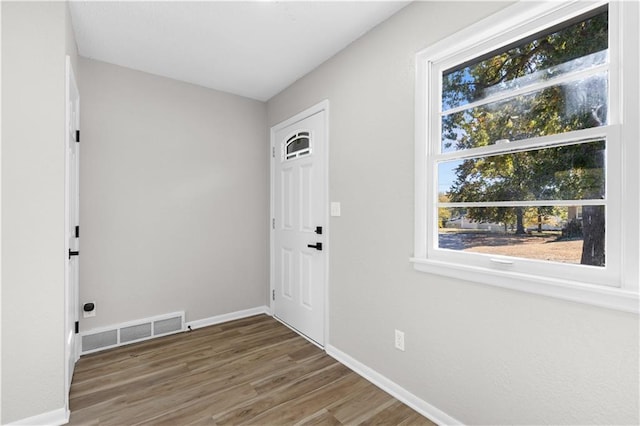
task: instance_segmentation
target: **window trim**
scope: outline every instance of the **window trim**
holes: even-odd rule
[[[544,27],[552,27],[609,3],[609,11],[612,21],[620,24],[609,28],[610,42],[610,123],[603,132],[619,131],[621,139],[640,141],[638,119],[638,83],[634,76],[638,76],[638,58],[632,54],[638,51],[637,29],[631,22],[640,15],[636,2],[601,1],[586,3],[580,1],[533,3],[522,1],[440,41],[416,55],[415,204],[415,239],[414,256],[410,259],[416,270],[449,277],[629,312],[639,313],[638,282],[640,275],[638,241],[640,237],[638,166],[640,162],[640,143],[622,143],[621,164],[606,164],[610,168],[619,167],[622,171],[619,178],[621,183],[614,188],[607,184],[608,196],[617,204],[615,216],[608,216],[607,223],[625,224],[618,250],[620,259],[607,269],[616,269],[609,276],[613,281],[588,284],[576,280],[530,274],[509,270],[509,262],[500,262],[500,256],[485,256],[496,259],[490,266],[457,261],[454,253],[450,256],[435,256],[429,251],[428,230],[433,224],[437,191],[433,184],[434,175],[428,160],[432,147],[429,141],[440,129],[429,129],[429,117],[439,113],[440,87],[434,87],[441,79],[432,68],[439,63],[439,70],[494,50],[496,46],[509,44],[538,32]],[[586,132],[599,132],[597,127]]]

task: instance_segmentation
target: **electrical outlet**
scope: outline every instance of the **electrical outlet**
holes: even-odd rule
[[[95,317],[96,315],[96,305],[95,301],[93,302],[89,302],[84,304],[83,307],[83,318]]]
[[[396,329],[395,332],[395,348],[400,350],[403,351],[405,350],[405,339],[404,332],[400,331]]]

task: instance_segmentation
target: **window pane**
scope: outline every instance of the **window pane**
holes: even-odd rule
[[[566,200],[605,199],[605,140],[591,142],[529,151],[443,162],[437,164],[439,193],[445,195],[448,202],[484,202],[540,200]]]
[[[287,154],[291,154],[299,151],[304,150],[309,148],[309,138],[307,137],[299,137],[299,138],[295,140],[288,143],[286,150],[287,150]]]
[[[597,53],[608,49],[608,11],[603,11],[597,15],[569,25],[562,29],[556,30],[521,41],[515,46],[508,46],[478,59],[470,64],[464,64],[443,73],[442,110],[458,107],[484,98],[498,91],[527,85],[537,81],[549,79],[565,73],[587,68],[605,62],[607,57]]]
[[[491,207],[469,208],[439,208],[438,233],[438,248],[459,251],[472,252],[557,262],[598,266],[605,266],[605,206],[537,206],[535,207]]]
[[[456,151],[495,144],[499,141],[515,141],[530,138],[607,125],[608,89],[608,77],[606,72],[587,78],[543,89],[529,94],[517,96],[493,103],[447,115],[442,118],[442,152]]]

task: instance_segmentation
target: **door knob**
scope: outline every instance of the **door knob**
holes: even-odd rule
[[[69,251],[69,258],[70,260],[72,256],[77,256],[79,255],[79,251],[72,251],[70,248]]]
[[[315,244],[308,244],[307,247],[312,248],[314,248],[319,251],[322,251],[322,244],[323,243],[319,242]]]

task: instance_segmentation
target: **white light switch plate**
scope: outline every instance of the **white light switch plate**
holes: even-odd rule
[[[341,206],[340,202],[331,202],[330,205],[330,212],[331,216],[338,217],[336,216],[341,216]]]

